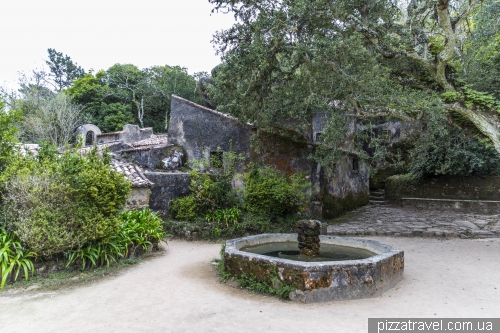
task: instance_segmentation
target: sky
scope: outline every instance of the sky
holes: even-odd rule
[[[0,85],[15,88],[19,72],[42,67],[48,58],[47,48],[51,48],[70,56],[73,61],[86,70],[106,69],[117,63],[130,63],[142,68],[158,65],[182,66],[187,68],[190,74],[201,71],[209,71],[221,61],[210,41],[215,31],[229,28],[234,22],[233,14],[211,13],[213,6],[206,0],[77,0],[0,0]]]

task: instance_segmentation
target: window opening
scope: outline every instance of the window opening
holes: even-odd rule
[[[86,133],[85,146],[92,146],[94,144],[95,136],[94,132],[93,131],[89,131]]]

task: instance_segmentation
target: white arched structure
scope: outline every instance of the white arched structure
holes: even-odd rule
[[[83,142],[84,146],[91,146],[95,144],[96,143],[96,139],[98,135],[102,134],[101,130],[96,126],[92,124],[86,124],[81,126],[77,128],[76,134],[77,136],[81,135],[83,139]]]

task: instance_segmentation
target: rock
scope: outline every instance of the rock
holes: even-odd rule
[[[479,229],[476,225],[471,222],[467,221],[463,221],[457,220],[452,222],[454,223],[453,224],[458,226],[463,227],[474,230],[478,230]]]
[[[234,287],[239,287],[239,283],[238,282],[234,277],[230,277],[230,278],[226,280],[226,284],[229,286]]]
[[[481,228],[485,227],[488,223],[488,221],[481,220],[477,220],[473,223],[476,225],[480,228]]]
[[[32,285],[28,287],[27,286],[26,291],[35,290],[41,287],[38,285]]]
[[[290,291],[289,296],[290,300],[294,301],[298,301],[303,302],[305,303],[306,299],[306,296],[303,291],[300,290]]]
[[[158,243],[158,250],[161,251],[166,251],[168,246],[166,242],[162,241]]]

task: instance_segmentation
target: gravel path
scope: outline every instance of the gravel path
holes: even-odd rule
[[[497,317],[500,312],[500,239],[459,239],[367,237],[405,250],[405,273],[403,281],[390,291],[377,298],[319,304],[304,304],[281,300],[221,284],[211,260],[219,255],[220,245],[200,242],[170,241],[168,250],[163,255],[144,261],[120,275],[81,287],[42,293],[35,291],[12,294],[0,291],[0,332],[193,332],[367,332],[367,318],[374,317],[484,317]]]
[[[481,238],[500,237],[500,215],[489,215],[471,214],[419,209],[398,207],[400,206],[368,205],[349,213],[328,226],[327,233],[331,235],[365,235],[442,237]]]

